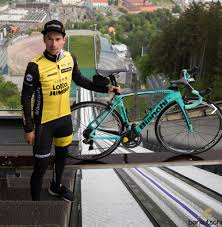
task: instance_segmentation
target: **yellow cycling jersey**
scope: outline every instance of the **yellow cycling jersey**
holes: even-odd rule
[[[55,62],[49,60],[42,54],[36,57],[32,62],[38,65],[39,77],[39,82],[41,91],[41,95],[43,100],[42,104],[41,123],[44,123],[70,114],[70,91],[72,76],[72,70],[74,66],[73,58],[69,52],[62,52],[62,56]],[[35,113],[37,113],[37,109],[35,109]]]
[[[73,80],[76,85],[91,90],[104,93],[108,92],[108,87],[97,84],[83,76],[79,70],[76,58],[68,52],[62,51],[58,56],[52,55],[45,49],[45,52],[32,60],[28,65],[25,73],[21,97],[21,102],[23,110],[23,125],[25,132],[30,132],[34,130],[34,124],[43,124],[70,114],[70,92],[71,80]],[[31,100],[34,92],[34,107],[32,113],[31,106]]]

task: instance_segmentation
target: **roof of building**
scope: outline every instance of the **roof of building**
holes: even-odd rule
[[[108,0],[94,0],[91,2],[96,3],[108,3]]]
[[[20,9],[15,9],[17,10],[11,10],[3,12],[0,16],[0,23],[1,21],[14,22],[43,22],[47,15],[44,11],[36,11]]]
[[[114,49],[120,52],[127,51],[127,46],[124,44],[120,44],[116,45],[112,45],[113,49]]]

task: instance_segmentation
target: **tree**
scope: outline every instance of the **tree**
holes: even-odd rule
[[[6,82],[2,76],[0,76],[0,107],[4,107],[12,109],[20,108],[20,94],[16,85],[11,82],[7,81]]]
[[[158,71],[166,73],[170,75],[179,75],[180,70],[183,68],[190,68],[196,65],[200,65],[200,76],[208,81],[213,74],[222,74],[220,56],[221,56],[222,28],[222,8],[220,3],[210,3],[206,4],[193,2],[187,10],[182,14],[178,20],[170,20],[166,23],[161,32],[153,39],[151,51],[149,53],[149,60],[153,65],[152,70]]]
[[[172,8],[172,13],[181,13],[181,9],[179,5],[177,3],[173,9]]]

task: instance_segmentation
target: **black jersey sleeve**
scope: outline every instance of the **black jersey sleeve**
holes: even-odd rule
[[[93,82],[82,75],[78,67],[78,63],[75,56],[71,56],[73,57],[74,65],[74,67],[72,73],[72,79],[75,83],[77,85],[86,89],[98,92],[104,93],[108,93],[108,87],[99,85],[94,83]]]
[[[29,132],[33,131],[34,127],[33,119],[32,114],[32,107],[31,102],[32,96],[35,90],[37,82],[39,79],[38,65],[32,62],[30,62],[27,67],[26,70],[23,82],[23,86],[21,94],[21,100],[23,119],[23,125],[25,132]]]

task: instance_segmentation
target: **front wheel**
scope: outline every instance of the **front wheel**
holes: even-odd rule
[[[110,110],[107,104],[96,102],[82,102],[75,105],[71,107],[73,128],[74,132],[74,140],[79,142],[79,150],[72,153],[68,156],[81,160],[95,160],[104,157],[112,152],[117,148],[120,143],[120,136],[123,130],[123,124],[122,119],[119,114],[115,110],[106,117],[102,124],[101,121]],[[96,131],[94,132],[92,137],[89,135],[95,127]]]
[[[167,150],[175,153],[184,154],[195,154],[203,152],[211,148],[216,145],[222,136],[222,112],[218,106],[209,101],[203,101],[201,105],[194,109],[186,110],[189,116],[192,124],[193,130],[192,132],[189,132],[187,124],[185,120],[184,115],[182,111],[177,103],[173,103],[166,107],[158,117],[155,126],[155,132],[158,140]],[[196,100],[189,100],[190,104]]]

